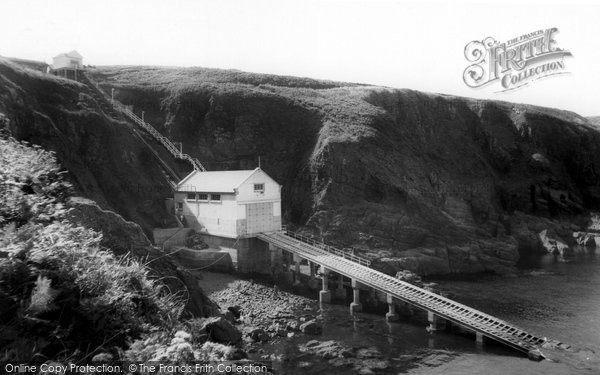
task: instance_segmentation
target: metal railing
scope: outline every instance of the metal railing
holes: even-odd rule
[[[133,112],[131,109],[118,101],[108,96],[95,80],[91,79],[88,75],[83,75],[87,80],[107,101],[111,103],[113,107],[125,115],[148,132],[168,150],[175,158],[189,162],[195,170],[206,171],[206,169],[198,159],[194,158],[187,154],[180,151],[169,139],[165,137],[151,125],[147,123]]]
[[[314,243],[315,241],[306,237],[299,239],[293,238],[287,230],[271,233],[260,233],[258,238],[286,250],[297,254],[302,258],[321,265],[327,269],[358,281],[365,287],[370,287],[415,306],[434,313],[441,318],[448,320],[491,338],[526,353],[537,348],[547,342],[552,342],[558,345],[564,345],[556,341],[527,332],[507,322],[438,294],[393,277],[368,267],[364,267],[349,259],[342,259],[329,254],[323,254],[323,250],[312,248],[317,246],[310,243],[311,247],[302,244],[307,239]]]
[[[353,253],[339,249],[321,242],[309,237],[305,236],[299,234],[289,230],[284,226],[282,225],[281,231],[283,234],[312,246],[349,260],[364,266],[369,267],[371,263],[369,259],[355,255]]]
[[[176,158],[187,161],[193,166],[195,170],[206,171],[206,169],[197,158],[193,158],[187,154],[182,152],[166,137],[159,132],[151,125],[147,123],[138,116],[126,106],[116,100],[111,99],[113,106],[137,124],[148,132],[158,141]]]

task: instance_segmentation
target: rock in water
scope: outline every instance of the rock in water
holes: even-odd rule
[[[306,334],[313,335],[320,335],[322,332],[322,326],[314,319],[300,325],[300,328],[301,332]]]
[[[572,251],[569,246],[560,240],[557,239],[557,235],[552,231],[545,229],[539,233],[539,237],[542,245],[547,251],[549,253],[562,256],[568,256],[572,255]]]

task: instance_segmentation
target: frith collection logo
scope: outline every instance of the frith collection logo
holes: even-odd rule
[[[557,27],[544,30],[539,30],[521,36],[502,43],[491,37],[486,38],[481,41],[473,41],[466,45],[464,52],[466,58],[471,64],[465,70],[463,74],[463,80],[469,87],[478,88],[498,81],[502,88],[499,92],[517,89],[539,79],[568,73],[565,69],[564,58],[572,56],[569,51],[558,48],[554,36],[558,31]]]

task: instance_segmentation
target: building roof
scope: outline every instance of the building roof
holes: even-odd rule
[[[248,179],[251,175],[260,170],[260,167],[253,170],[212,171],[194,171],[186,177],[177,185],[176,190],[184,192],[204,192],[227,193],[234,193],[234,189],[238,188],[242,183]]]
[[[56,56],[53,58],[57,58],[62,56],[66,56],[70,58],[82,59],[84,57],[75,50],[72,51],[67,53],[63,53]]]

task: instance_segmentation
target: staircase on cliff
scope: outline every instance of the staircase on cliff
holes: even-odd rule
[[[124,117],[134,123],[138,129],[142,129],[167,150],[170,155],[177,159],[186,161],[191,164],[195,170],[206,171],[206,169],[198,159],[194,158],[178,149],[170,140],[159,132],[151,125],[138,116],[127,106],[108,96],[99,86],[85,71],[79,81],[89,87],[92,97],[99,103],[100,107],[105,114],[114,118]],[[175,186],[180,177],[168,165],[161,157],[157,151],[146,141],[140,133],[136,132],[135,133],[149,149],[175,181],[169,179],[171,185]]]

